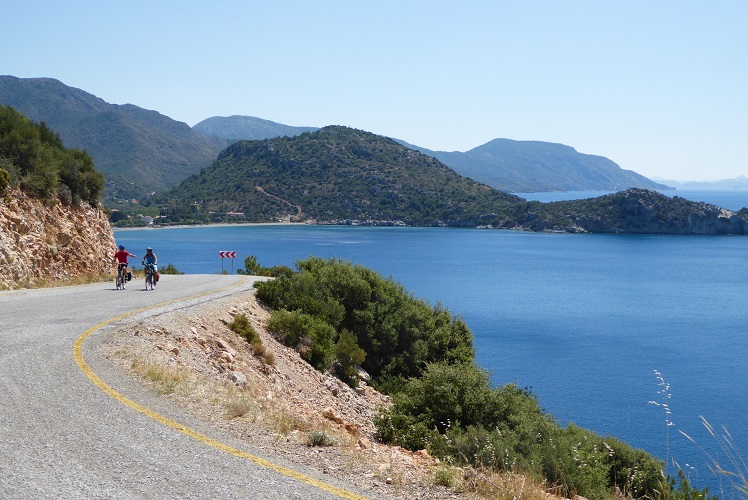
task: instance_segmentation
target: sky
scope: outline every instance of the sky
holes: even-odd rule
[[[246,115],[295,126],[343,125],[398,139],[436,151],[466,151],[496,138],[545,141],[569,145],[582,153],[606,156],[622,167],[652,178],[676,180],[718,180],[748,174],[748,1],[665,0],[575,1],[430,0],[260,1],[243,0],[130,2],[1,0],[4,21],[0,36],[0,73],[23,78],[50,77],[116,104],[134,104],[192,125],[212,116]]]

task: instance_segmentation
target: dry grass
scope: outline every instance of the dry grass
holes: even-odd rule
[[[708,457],[710,470],[720,482],[720,487],[723,498],[734,497],[724,490],[725,483],[741,498],[748,498],[748,465],[734,444],[733,439],[728,430],[722,425],[722,433],[718,434],[714,427],[709,423],[707,419],[701,416],[702,423],[711,437],[717,444],[721,456],[726,461],[722,462],[713,454],[709,452],[694,439],[683,431],[678,431],[695,445]]]
[[[189,379],[188,373],[184,368],[150,362],[141,358],[136,358],[132,363],[132,369],[138,374],[151,383],[159,394],[172,394],[181,386],[186,386]]]

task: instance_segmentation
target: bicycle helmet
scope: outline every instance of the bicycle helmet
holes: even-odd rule
[[[152,252],[152,248],[151,247],[147,247],[149,248],[146,248],[146,252]]]
[[[125,248],[125,246],[123,245],[119,245],[119,250],[124,250]]]

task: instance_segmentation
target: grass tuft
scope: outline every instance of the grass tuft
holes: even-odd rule
[[[336,444],[336,440],[329,434],[325,431],[321,431],[312,431],[307,434],[307,446],[322,447],[332,446]]]
[[[158,393],[163,394],[173,394],[179,386],[185,384],[188,380],[188,376],[184,369],[171,366],[158,364],[143,360],[138,358],[132,361],[132,369],[154,385]]]

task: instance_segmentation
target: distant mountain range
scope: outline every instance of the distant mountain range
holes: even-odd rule
[[[0,76],[0,103],[12,107],[34,122],[43,121],[52,129],[59,133],[66,147],[87,150],[93,159],[96,169],[104,174],[106,179],[105,195],[129,198],[137,198],[154,191],[163,191],[210,164],[229,143],[225,140],[206,136],[194,131],[187,125],[160,114],[130,104],[122,105],[110,104],[91,94],[65,85],[55,79],[43,78],[22,79],[10,76]]]
[[[317,130],[313,127],[295,127],[247,116],[214,117],[206,119],[192,128],[157,112],[143,109],[131,104],[114,105],[82,90],[70,87],[52,78],[35,78],[23,79],[10,76],[0,76],[0,103],[14,108],[36,122],[43,121],[60,135],[66,147],[86,149],[94,160],[96,168],[106,177],[105,199],[142,198],[154,192],[163,192],[211,164],[222,150],[238,139],[256,140],[284,136],[292,136]],[[581,154],[568,146],[541,142],[498,139],[464,153],[433,151],[399,142],[438,159],[461,175],[472,178],[499,190],[511,192],[597,190],[611,191],[634,187],[661,189],[667,188],[633,172],[621,169],[613,162],[603,157]]]
[[[709,190],[748,190],[748,177],[744,176],[739,176],[735,178],[712,181],[684,181],[657,179],[658,181],[678,189]]]
[[[663,190],[670,189],[667,185],[655,182],[633,171],[625,170],[606,157],[578,153],[573,147],[560,144],[537,141],[518,141],[507,139],[495,139],[487,143],[466,152],[454,152],[434,151],[404,143],[408,146],[438,159],[459,173],[495,188],[510,192],[571,191],[620,191],[630,188],[639,188]]]

